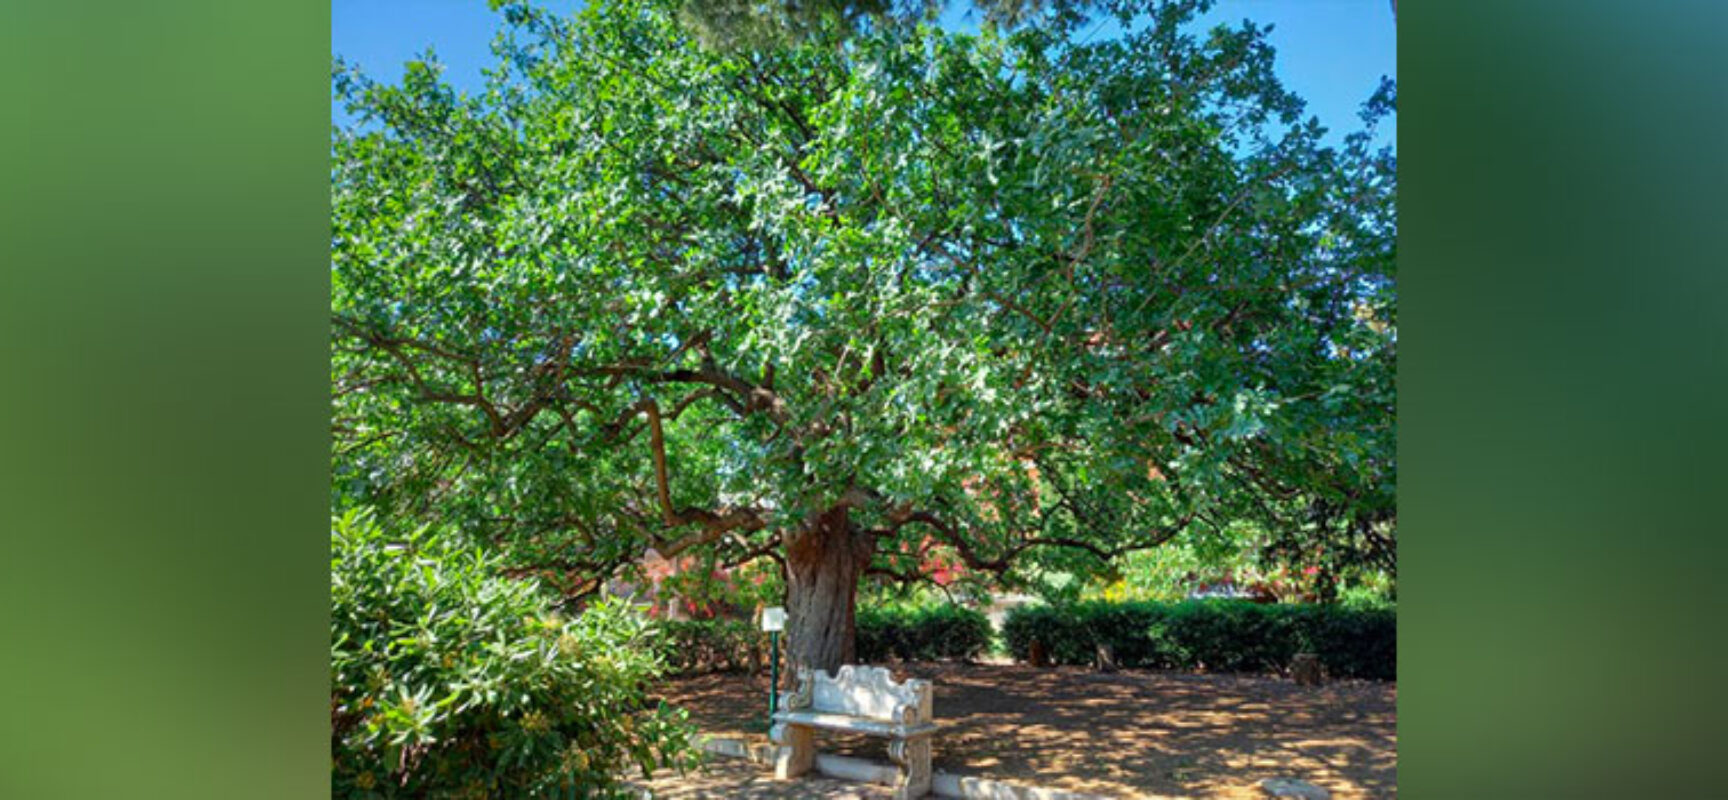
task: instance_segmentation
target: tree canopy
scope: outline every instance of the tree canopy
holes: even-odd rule
[[[1038,570],[1082,568],[1177,536],[1223,537],[1242,519],[1279,532],[1278,545],[1341,565],[1394,563],[1395,158],[1360,131],[1335,148],[1276,78],[1264,30],[1249,23],[1197,33],[1190,22],[1207,2],[1099,2],[1121,33],[1090,40],[1085,16],[1067,6],[966,34],[894,17],[860,25],[818,16],[801,35],[770,43],[715,47],[671,0],[596,3],[569,20],[518,4],[500,4],[511,24],[485,91],[466,97],[442,82],[432,60],[410,64],[400,85],[379,84],[338,63],[333,88],[363,122],[332,140],[335,504],[457,524],[507,555],[511,568],[578,598],[652,548],[665,556],[704,547],[733,562],[768,556],[786,565],[795,656],[827,667],[850,655],[852,591],[865,573],[916,580],[916,549],[936,542],[978,574],[1016,582]],[[1393,109],[1390,82],[1364,106],[1365,126]]]

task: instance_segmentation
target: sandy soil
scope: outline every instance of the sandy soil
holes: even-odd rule
[[[713,757],[703,769],[683,776],[661,775],[652,780],[637,779],[627,784],[651,800],[718,800],[722,798],[748,800],[800,800],[808,798],[827,800],[890,800],[893,792],[886,786],[830,779],[814,774],[783,783],[773,779],[772,769],[739,758]]]
[[[935,740],[935,768],[955,773],[1121,797],[1261,798],[1255,784],[1267,777],[1294,777],[1328,788],[1338,800],[1396,797],[1396,685],[1388,682],[1340,681],[1309,689],[1279,678],[1128,671],[1108,675],[1077,667],[1035,668],[1020,664],[915,664],[895,665],[896,678],[919,677],[935,681],[935,713],[946,729]],[[704,732],[765,741],[767,676],[717,674],[672,681],[661,687],[663,699],[686,708]],[[818,739],[822,750],[886,761],[884,741],[831,735]]]

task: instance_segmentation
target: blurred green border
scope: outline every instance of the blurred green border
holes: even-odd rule
[[[138,3],[5,3],[0,18],[0,346],[6,353],[0,373],[0,528],[8,534],[0,565],[0,798],[308,798],[328,793],[328,222],[329,8],[322,3]]]
[[[10,4],[0,12],[0,341],[0,531],[0,797],[312,798],[327,793],[327,273],[328,9],[321,4]],[[1728,553],[1712,503],[1724,441],[1728,226],[1721,222],[1728,112],[1727,13],[1719,3],[1406,2],[1400,4],[1402,215],[1400,795],[1410,797],[1712,796],[1725,662],[1715,578]]]
[[[1723,750],[1719,724],[1725,659],[1717,582],[1728,548],[1707,498],[1724,441],[1728,242],[1721,194],[1728,185],[1727,7],[1719,3],[1411,2],[1400,3],[1400,462],[1400,787],[1402,797],[1721,797],[1720,781],[1709,776]]]

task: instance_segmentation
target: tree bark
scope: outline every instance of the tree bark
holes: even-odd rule
[[[873,553],[874,539],[851,524],[846,506],[842,506],[813,516],[786,541],[788,659],[794,672],[799,666],[835,672],[842,664],[855,662],[855,601],[858,580]]]

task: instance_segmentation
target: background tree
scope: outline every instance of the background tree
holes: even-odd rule
[[[940,0],[684,0],[677,5],[678,18],[706,45],[720,49],[736,50],[782,45],[836,30],[852,34],[865,27],[934,21],[949,3]],[[969,11],[991,26],[1016,27],[1047,13],[1077,17],[1104,4],[1094,0],[972,0]]]
[[[1393,159],[1358,133],[1336,150],[1275,78],[1263,30],[1247,23],[1197,36],[1187,24],[1206,2],[1099,4],[1122,25],[1119,37],[1085,40],[1082,13],[1047,13],[1017,28],[989,23],[975,37],[906,22],[857,26],[818,14],[805,34],[768,45],[705,47],[675,1],[597,3],[569,21],[514,3],[487,90],[464,98],[439,81],[434,62],[411,63],[400,86],[379,85],[338,64],[333,87],[363,122],[333,140],[334,502],[456,524],[505,553],[511,566],[580,599],[652,548],[667,557],[706,547],[727,563],[773,557],[786,571],[791,655],[797,663],[828,668],[852,659],[855,587],[868,572],[915,581],[918,546],[933,538],[976,574],[1011,584],[1038,569],[1086,570],[1178,535],[1225,536],[1231,520],[1299,521],[1329,545],[1356,548],[1339,530],[1390,538],[1393,522]],[[1366,109],[1368,121],[1392,110],[1389,84]]]

